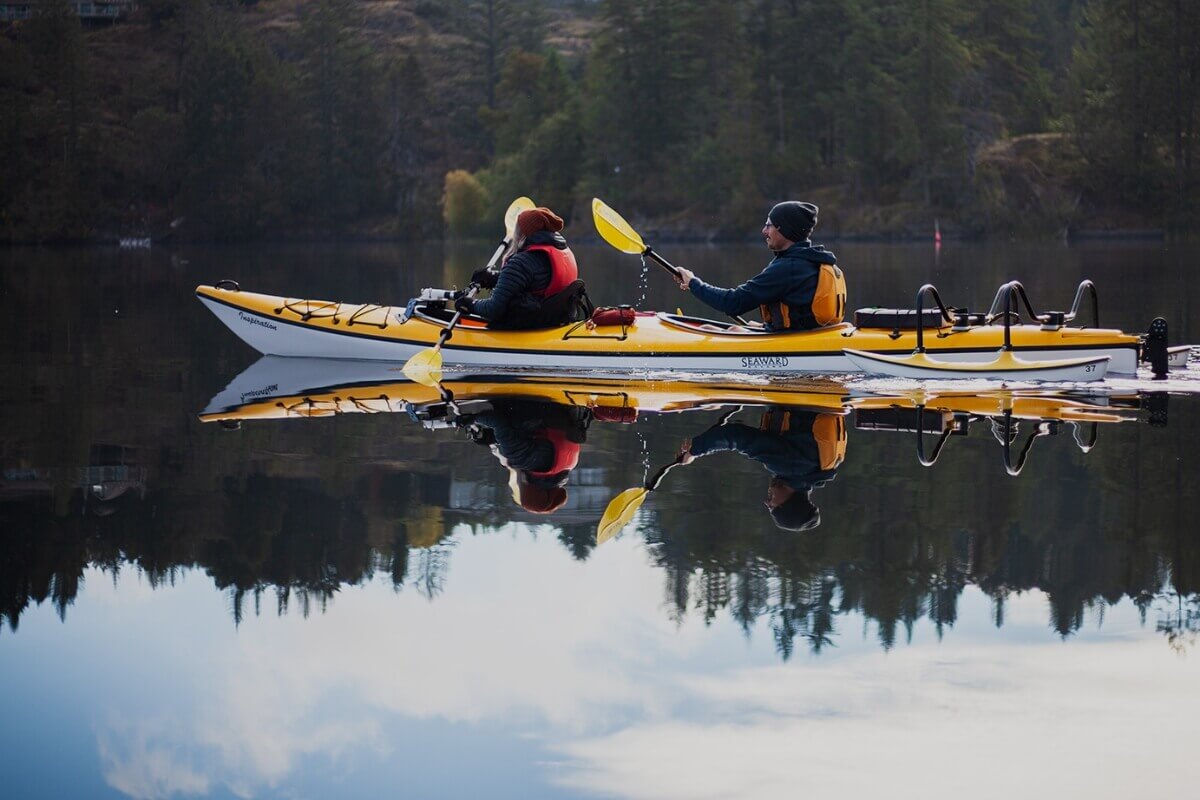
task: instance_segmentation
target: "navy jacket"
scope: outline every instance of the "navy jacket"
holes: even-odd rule
[[[538,436],[538,432],[550,428],[564,431],[569,442],[585,442],[590,413],[585,408],[562,406],[550,402],[522,400],[493,400],[493,411],[481,413],[474,418],[479,425],[491,430],[498,449],[510,466],[518,470],[542,472],[552,467],[555,459],[555,448],[547,439]]]
[[[822,470],[818,444],[812,434],[812,422],[806,424],[796,424],[784,434],[769,432],[738,423],[714,426],[693,440],[689,451],[693,456],[699,457],[722,451],[735,451],[761,464],[772,474],[797,492],[822,485],[836,476],[836,469]]]
[[[531,293],[543,290],[549,285],[552,277],[552,269],[549,256],[543,252],[522,250],[509,257],[499,272],[497,282],[488,300],[475,300],[471,307],[472,312],[490,322],[533,314],[541,308],[542,299]],[[527,238],[526,245],[542,244],[567,249],[567,242],[560,234],[547,231],[538,231]]]
[[[714,309],[732,315],[740,315],[764,305],[783,302],[790,307],[793,320],[793,328],[809,329],[818,327],[812,312],[812,303],[818,281],[820,264],[836,264],[836,256],[822,246],[813,246],[810,241],[796,243],[776,256],[758,275],[737,287],[729,289],[714,286],[694,277],[688,287],[692,294]],[[773,319],[766,324],[769,330],[783,330],[781,320]]]

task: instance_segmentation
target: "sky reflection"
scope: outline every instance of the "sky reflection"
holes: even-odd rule
[[[116,580],[93,568],[65,624],[44,603],[23,618],[19,633],[0,638],[0,670],[17,691],[0,701],[7,720],[5,769],[29,795],[95,794],[94,779],[124,796],[371,796],[398,792],[418,796],[489,796],[760,797],[827,789],[855,795],[880,786],[881,775],[896,796],[1007,796],[1016,791],[1109,797],[1150,790],[1183,797],[1181,772],[1146,768],[1146,763],[1187,763],[1200,686],[1194,655],[1177,655],[1126,600],[1064,642],[1046,624],[1046,599],[1038,591],[1010,597],[1004,628],[992,626],[989,599],[972,586],[965,590],[954,632],[939,641],[928,621],[918,624],[911,643],[883,651],[859,614],[839,616],[835,647],[780,663],[764,622],[746,635],[727,613],[706,627],[698,615],[671,622],[658,575],[637,536],[624,536],[578,563],[548,533],[517,525],[484,537],[459,527],[443,594],[430,598],[380,579],[358,587],[343,587],[324,613],[276,615],[271,603],[236,627],[229,622],[229,598],[196,570],[155,591],[129,569]],[[59,773],[45,780],[31,753],[54,754]],[[61,720],[53,729],[37,723],[43,714]],[[91,737],[59,737],[63,729],[90,732]]]

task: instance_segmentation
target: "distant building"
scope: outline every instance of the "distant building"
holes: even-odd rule
[[[137,5],[136,0],[96,0],[92,2],[71,2],[81,19],[87,22],[106,21],[114,21],[119,18],[127,16]],[[24,0],[24,2],[16,2],[0,3],[0,22],[8,22],[27,19],[35,14],[40,4],[39,0]]]

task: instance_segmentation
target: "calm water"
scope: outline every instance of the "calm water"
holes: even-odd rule
[[[381,246],[12,251],[0,254],[4,378],[0,395],[0,717],[3,797],[772,797],[820,790],[905,797],[1192,796],[1189,764],[1200,707],[1200,547],[1192,482],[1200,472],[1200,399],[1186,375],[1164,386],[1114,382],[1103,395],[1033,399],[926,397],[926,413],[825,380],[784,387],[729,386],[714,396],[684,386],[502,380],[448,382],[460,415],[431,393],[372,367],[261,360],[194,301],[194,285],[233,276],[248,290],[392,303],[426,286],[462,283],[489,250],[485,245],[447,249]],[[1102,323],[1140,331],[1157,314],[1170,320],[1174,342],[1200,341],[1198,250],[1152,243],[1084,246],[838,246],[855,305],[909,306],[918,284],[933,280],[954,305],[986,306],[1002,280],[1021,278],[1038,307],[1066,308],[1080,278],[1098,283]],[[672,470],[617,537],[596,545],[596,525],[611,499],[674,460],[685,440],[753,442],[782,431],[788,425],[845,429],[844,461],[825,469],[811,494],[820,524],[802,532],[778,529],[765,506],[774,462],[719,451]],[[535,515],[515,503],[501,446],[531,426],[581,444],[561,508]],[[577,248],[594,301],[702,312],[662,274],[598,246]],[[663,246],[663,254],[716,282],[732,283],[765,263],[760,247]]]

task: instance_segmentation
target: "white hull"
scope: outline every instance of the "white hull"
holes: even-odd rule
[[[1017,381],[1082,382],[1101,380],[1109,369],[1109,358],[1105,356],[1038,361],[1034,361],[1004,353],[993,355],[993,361],[980,363],[955,362],[941,357],[932,358],[920,353],[905,357],[892,357],[850,350],[846,350],[846,356],[865,372],[894,377],[918,379],[967,379]]]

